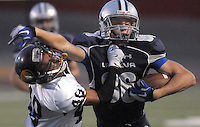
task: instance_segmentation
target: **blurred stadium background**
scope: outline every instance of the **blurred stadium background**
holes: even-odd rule
[[[200,8],[199,10],[200,0],[134,0],[130,0],[136,7],[139,13],[140,21],[140,33],[157,35],[165,44],[167,52],[167,57],[180,63],[194,73],[197,79],[197,85],[181,93],[161,99],[152,103],[146,103],[146,110],[148,118],[153,127],[200,127],[200,82],[199,84],[200,71],[199,67],[200,63],[200,55],[199,51],[200,43]],[[13,64],[12,46],[8,46],[7,43],[10,39],[9,35],[12,29],[19,24],[29,24],[28,16],[30,8],[39,1],[0,1],[0,60],[0,127],[18,127],[25,126],[25,122],[27,113],[27,105],[30,94],[20,91],[8,83],[8,80],[10,71]],[[55,1],[48,1],[56,7],[59,15],[60,28],[61,32],[69,32],[76,35],[85,32],[93,32],[98,30],[98,15],[101,8],[108,0],[60,0]],[[94,127],[96,122],[95,116],[90,106],[86,106],[84,112],[84,118],[83,116],[84,127]],[[78,81],[85,86],[84,87],[88,88],[87,83],[88,83],[87,74],[84,67],[79,63],[81,70],[81,76]]]

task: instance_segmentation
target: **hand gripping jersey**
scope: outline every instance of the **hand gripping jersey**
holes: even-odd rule
[[[41,127],[81,127],[82,125],[82,117],[83,105],[86,99],[86,92],[84,88],[80,85],[79,84],[71,74],[66,74],[66,75],[55,79],[50,82],[49,83],[40,85],[41,84],[30,85],[30,101],[28,107],[28,111],[29,113],[26,124],[27,127],[36,127],[34,126]]]
[[[150,68],[153,68],[157,70],[167,61],[166,56],[164,44],[159,39],[154,36],[150,35],[139,35],[136,41],[131,41],[125,46],[120,46],[125,55],[122,64],[122,68],[118,69],[118,73],[117,75],[114,93],[110,104],[106,104],[94,105],[94,110],[97,117],[98,125],[107,126],[119,126],[131,123],[139,119],[144,113],[143,111],[144,107],[144,103],[136,101],[128,97],[127,93],[127,89],[132,86],[130,84],[145,76]],[[90,84],[89,84],[91,88],[96,89],[102,85],[106,78],[108,68],[107,51],[110,42],[98,36],[98,31],[95,33],[85,33],[79,36],[74,39],[73,43],[78,46],[85,50],[86,54],[86,58],[81,62],[85,65],[88,72]]]

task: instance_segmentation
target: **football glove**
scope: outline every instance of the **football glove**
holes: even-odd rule
[[[10,34],[10,35],[12,38],[8,43],[8,45],[12,44],[18,37],[21,37],[23,41],[19,44],[18,49],[21,50],[26,44],[29,41],[34,37],[36,36],[35,29],[34,27],[22,25],[18,25],[18,26],[14,28]]]
[[[107,55],[109,63],[109,67],[112,66],[119,68],[121,68],[121,63],[124,56],[124,54],[122,50],[116,45],[112,44],[113,45],[110,45],[107,51]]]
[[[152,101],[154,100],[153,97],[153,93],[154,89],[148,86],[144,81],[145,80],[141,80],[139,79],[136,83],[132,85],[132,86],[129,90],[129,96],[134,98],[134,99],[139,101],[142,102]]]

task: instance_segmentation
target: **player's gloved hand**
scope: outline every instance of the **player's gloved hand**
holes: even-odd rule
[[[109,63],[109,66],[113,66],[119,68],[121,68],[121,64],[119,63],[121,63],[124,56],[124,54],[122,50],[116,45],[112,44],[113,45],[110,45],[107,51],[107,55]]]
[[[153,97],[153,93],[154,89],[150,87],[146,84],[144,80],[140,80],[140,79],[133,85],[132,86],[132,87],[128,89],[129,91],[129,96],[134,98],[134,99],[139,101],[142,102],[152,101],[154,100]]]
[[[29,41],[34,37],[36,36],[35,29],[34,27],[22,25],[18,25],[18,26],[14,28],[10,34],[10,35],[12,38],[8,43],[8,45],[12,44],[18,37],[22,37],[23,41],[21,43],[18,47],[19,50],[21,50],[28,42]]]

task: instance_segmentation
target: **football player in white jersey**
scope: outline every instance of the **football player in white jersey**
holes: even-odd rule
[[[26,127],[81,127],[82,125],[82,119],[83,105],[87,105],[103,103],[109,103],[112,97],[112,93],[114,90],[115,82],[112,82],[111,78],[115,78],[116,74],[111,71],[117,71],[115,64],[118,66],[124,55],[122,51],[117,54],[121,56],[121,58],[116,60],[112,59],[110,63],[109,80],[105,81],[105,84],[101,86],[98,90],[85,89],[77,82],[75,78],[71,73],[66,60],[67,53],[63,53],[58,50],[49,47],[45,45],[41,45],[38,41],[34,44],[30,44],[28,45],[20,51],[15,60],[15,70],[20,79],[25,82],[29,84],[30,94],[30,101],[28,107],[28,116],[26,124]],[[112,47],[112,53],[116,50],[121,50]]]
[[[58,14],[56,8],[51,4],[47,2],[40,2],[38,3],[32,7],[29,13],[29,21],[31,26],[37,27],[50,32],[59,33],[59,23]],[[14,69],[13,72],[11,74],[9,79],[11,84],[12,84],[21,90],[28,92],[29,92],[29,89],[27,84],[23,82],[21,82],[15,73]],[[80,71],[78,66],[76,62],[74,61],[70,61],[69,63],[70,69],[73,75],[77,78],[79,77]],[[13,46],[13,49],[14,59],[16,56],[22,48],[26,46],[26,43],[25,45],[21,45],[20,40],[21,42],[20,38],[17,42],[16,40]],[[70,43],[74,39],[74,35],[68,33],[64,33],[62,34]],[[30,43],[34,43],[37,38],[33,38]]]
[[[58,34],[47,32],[37,28],[24,26],[21,25],[15,28],[11,34],[12,38],[10,43],[19,36],[23,36],[24,43],[34,36],[35,36],[45,43],[68,53],[68,58],[83,63],[86,67],[88,72],[90,84],[89,83],[91,89],[98,89],[105,80],[108,72],[109,63],[107,53],[106,53],[110,44],[114,44],[118,45],[125,55],[125,56],[121,64],[122,67],[117,70],[115,88],[111,102],[93,106],[97,119],[97,127],[112,127],[110,126],[118,127],[150,127],[148,120],[146,118],[144,108],[145,102],[157,100],[161,98],[184,90],[196,84],[195,76],[188,70],[180,64],[167,58],[166,55],[165,47],[161,40],[155,36],[151,35],[145,35],[139,34],[139,17],[136,9],[133,4],[125,0],[111,0],[104,5],[99,15],[100,31],[93,33],[84,33],[81,35],[76,37],[73,42],[76,46],[75,46],[68,42],[65,38]],[[173,78],[163,87],[155,90],[151,88],[140,79],[148,73],[149,69],[153,69],[160,73],[166,74]],[[140,90],[134,87],[134,84],[140,84]],[[24,32],[29,30],[30,34],[24,34]],[[118,57],[117,54],[112,57]]]

